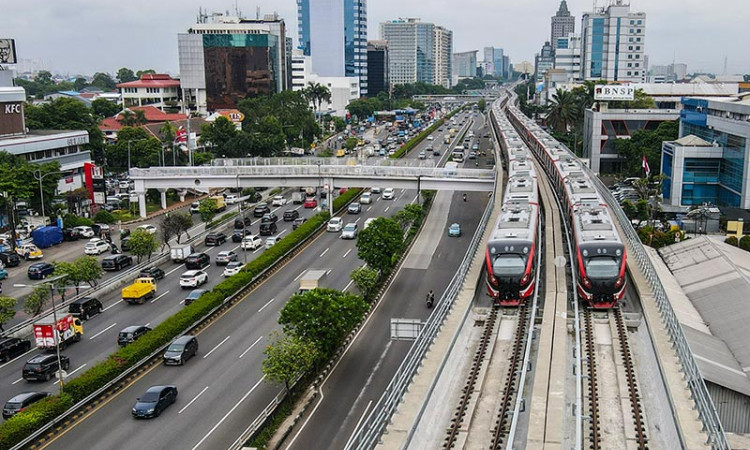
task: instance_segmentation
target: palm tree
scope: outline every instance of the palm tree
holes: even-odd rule
[[[551,101],[549,110],[546,117],[547,124],[553,128],[556,132],[567,133],[570,129],[571,125],[575,123],[578,112],[578,104],[575,97],[572,92],[565,90],[558,90],[553,96]]]
[[[117,120],[124,126],[133,126],[135,123],[135,115],[131,110],[127,109],[124,109],[120,114],[120,118]]]
[[[303,91],[304,96],[312,105],[318,116],[320,114],[319,110],[323,102],[329,103],[331,100],[331,93],[328,87],[315,82],[308,82],[308,86]]]
[[[148,121],[146,117],[145,112],[144,110],[136,110],[134,114],[135,124],[138,125],[144,125],[149,122]]]

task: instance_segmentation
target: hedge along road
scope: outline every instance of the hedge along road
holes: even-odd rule
[[[279,312],[291,295],[297,291],[300,275],[310,268],[331,269],[325,284],[334,289],[352,289],[349,276],[350,271],[362,264],[358,259],[354,240],[342,240],[339,233],[324,233],[309,244],[304,251],[288,262],[277,272],[198,335],[200,349],[197,356],[181,367],[157,366],[52,442],[47,448],[70,448],[83,445],[93,449],[128,448],[206,448],[227,448],[283,387],[262,381],[261,364],[268,335],[276,329]],[[135,421],[130,418],[130,412],[135,400],[151,385],[176,384],[179,392],[176,404],[168,409],[157,419],[150,422]],[[344,222],[356,222],[361,226],[368,217],[390,216],[414,199],[415,193],[398,190],[396,200],[383,200],[378,196],[357,215],[344,214]]]
[[[179,285],[179,277],[186,269],[184,265],[168,261],[160,267],[168,274],[163,280],[159,280],[157,294],[155,299],[143,305],[132,305],[122,302],[119,289],[101,298],[105,311],[84,322],[84,336],[81,342],[68,346],[63,352],[71,361],[70,373],[74,376],[84,371],[114,352],[118,347],[116,341],[118,332],[127,326],[148,324],[152,328],[184,307],[182,302],[191,289],[182,289]],[[42,352],[33,348],[32,350],[0,366],[0,401],[4,402],[18,393],[31,390],[57,392],[58,388],[54,378],[49,382],[28,382],[20,378],[23,364],[34,355]],[[231,242],[232,223],[225,231],[228,236],[227,243],[217,247],[205,247],[202,242],[195,244],[196,251],[206,252],[210,256],[212,264],[206,270],[209,276],[208,283],[200,287],[208,290],[223,280],[223,266],[216,266],[215,257],[218,252],[224,250],[234,250],[242,261],[243,256],[238,244]],[[302,217],[311,217],[316,211],[289,203],[285,206],[273,209],[279,217],[277,234],[283,236],[291,231],[291,222],[284,222],[281,218],[284,210],[297,209]],[[254,251],[247,250],[248,262],[262,253],[261,249]],[[255,219],[251,227],[252,231],[257,232],[259,219]]]

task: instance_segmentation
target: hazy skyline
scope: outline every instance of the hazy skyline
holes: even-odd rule
[[[198,0],[182,0],[177,9],[174,2],[154,2],[139,0],[113,4],[88,0],[68,0],[64,2],[11,2],[4,7],[0,37],[16,39],[18,58],[41,61],[46,69],[63,73],[89,75],[101,71],[113,74],[122,66],[135,70],[152,68],[159,72],[178,74],[177,33],[184,32],[195,22],[199,7],[212,11],[234,11],[235,1],[226,2],[223,9],[212,9],[218,3]],[[504,48],[513,63],[532,60],[550,34],[550,18],[558,10],[559,0],[494,1],[490,0],[426,0],[406,3],[394,0],[370,0],[368,4],[368,39],[378,39],[380,22],[414,16],[453,30],[455,52],[479,50],[478,60],[482,59],[482,47],[489,46]],[[750,15],[742,0],[724,0],[719,4],[697,0],[631,0],[631,10],[647,12],[646,49],[650,65],[668,64],[673,61],[687,63],[689,72],[703,71],[721,74],[727,57],[729,74],[750,73],[750,58],[740,38]],[[252,2],[237,0],[237,5],[245,17],[255,17],[256,7],[260,7],[261,15],[277,11],[287,24],[288,35],[297,40],[296,2],[292,0],[261,0]],[[568,7],[576,19],[576,32],[580,31],[581,13],[592,9],[593,1],[568,0]],[[598,0],[599,7],[609,2]]]

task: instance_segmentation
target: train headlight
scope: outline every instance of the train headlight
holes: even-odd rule
[[[590,281],[587,277],[583,277],[581,281],[582,284],[585,288],[590,289],[591,289],[592,285]]]
[[[618,289],[622,287],[624,283],[624,278],[622,277],[618,277],[615,284],[615,288]]]
[[[526,273],[522,278],[520,281],[520,285],[522,286],[526,285],[529,281],[531,277],[530,273]]]

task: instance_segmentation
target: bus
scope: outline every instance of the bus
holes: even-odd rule
[[[453,150],[451,154],[452,158],[452,162],[453,161],[457,163],[460,163],[464,161],[465,154],[464,151],[464,147],[460,145],[457,145]]]

